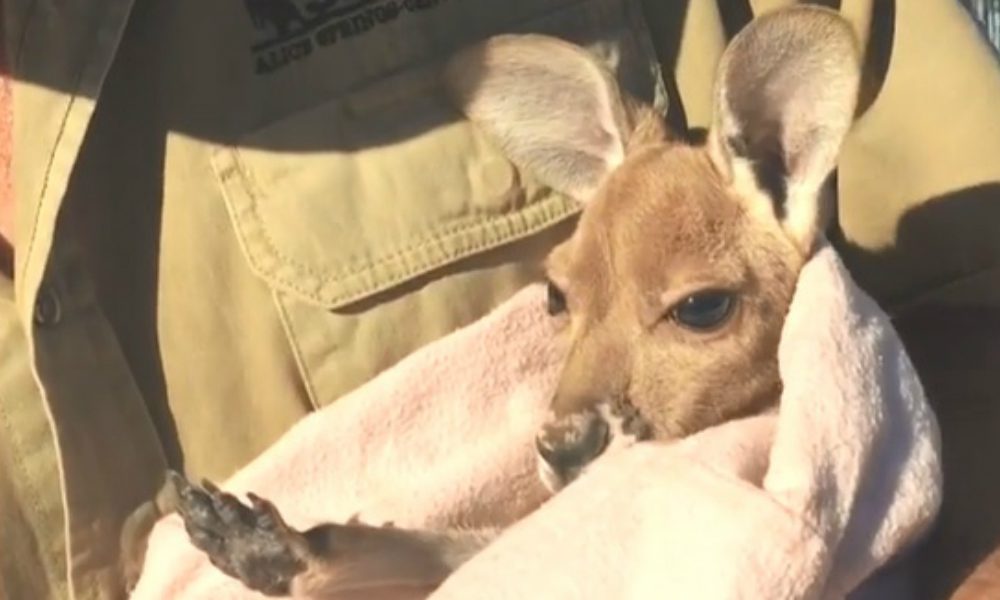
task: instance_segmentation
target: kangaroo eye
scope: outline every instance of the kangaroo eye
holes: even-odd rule
[[[733,295],[723,291],[710,291],[696,294],[688,297],[675,307],[671,313],[671,317],[683,326],[699,331],[706,331],[721,325],[730,314],[735,303]]]
[[[559,315],[567,310],[566,299],[562,291],[557,288],[552,282],[547,282],[547,312],[552,316]]]

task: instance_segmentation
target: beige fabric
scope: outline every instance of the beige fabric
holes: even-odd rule
[[[572,0],[455,1],[205,0],[5,0],[5,39],[14,75],[14,194],[17,202],[16,305],[0,312],[4,376],[0,376],[0,412],[24,442],[2,441],[2,464],[29,465],[38,506],[18,469],[0,470],[3,533],[27,550],[3,558],[0,595],[37,597],[61,595],[59,553],[77,598],[112,597],[122,592],[117,553],[119,524],[135,507],[152,496],[168,463],[198,477],[224,478],[259,453],[300,417],[355,388],[417,348],[479,317],[537,276],[537,262],[572,226],[575,208],[515,170],[445,104],[431,78],[438,62],[459,45],[501,30],[538,30],[580,41],[614,65],[630,90],[669,109],[671,123],[698,128],[708,123],[711,71],[726,41],[753,13],[784,2]],[[997,207],[1000,81],[994,56],[953,0],[894,2],[844,0],[842,10],[876,42],[867,46],[870,105],[849,139],[839,178],[843,251],[859,282],[892,308],[915,303],[998,304]]]

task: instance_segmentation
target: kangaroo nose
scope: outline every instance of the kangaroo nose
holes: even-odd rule
[[[609,425],[596,411],[588,410],[571,414],[546,424],[536,438],[536,448],[550,475],[557,479],[561,486],[569,482],[591,461],[603,452],[609,440]]]

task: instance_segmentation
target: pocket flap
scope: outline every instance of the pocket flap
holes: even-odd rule
[[[272,285],[302,299],[331,309],[340,307],[461,258],[526,236],[577,212],[575,203],[537,184],[520,172],[473,126],[462,118],[443,96],[436,69],[421,69],[380,83],[258,130],[231,146],[218,149],[213,158],[236,231],[253,270]]]

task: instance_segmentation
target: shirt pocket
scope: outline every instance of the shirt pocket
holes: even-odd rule
[[[272,289],[310,396],[319,407],[381,371],[421,345],[477,318],[528,282],[532,266],[556,240],[537,242],[578,211],[577,205],[515,168],[477,128],[465,121],[447,99],[440,85],[441,57],[387,75],[322,104],[263,127],[214,152],[213,163],[234,228],[249,267]],[[640,12],[631,2],[592,0],[580,2],[506,30],[549,33],[583,44],[613,68],[626,90],[662,107],[665,96]]]

